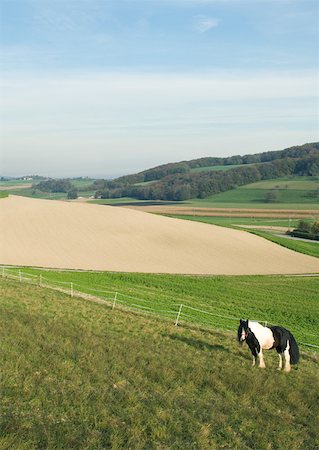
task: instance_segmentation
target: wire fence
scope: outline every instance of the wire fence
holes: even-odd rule
[[[153,316],[173,322],[175,326],[186,324],[225,330],[232,331],[236,328],[240,318],[216,313],[201,309],[182,303],[176,303],[169,310],[166,301],[156,301],[156,309],[152,301],[133,296],[120,292],[93,288],[69,281],[62,281],[50,279],[41,274],[37,275],[24,272],[20,269],[10,268],[2,266],[0,270],[0,274],[3,278],[7,278],[49,289],[60,291],[70,296],[71,298],[76,297],[104,304],[113,310],[115,308],[140,314]],[[299,344],[319,350],[319,335],[310,332],[306,334],[311,337],[314,343],[302,342],[299,341]],[[274,325],[270,322],[265,320],[251,319],[265,325]]]

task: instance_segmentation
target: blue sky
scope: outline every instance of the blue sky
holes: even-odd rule
[[[12,175],[35,173],[52,176],[111,176],[138,171],[162,163],[205,156],[218,156],[262,152],[318,140],[318,16],[319,2],[314,0],[7,0],[0,0],[1,100],[1,174]]]

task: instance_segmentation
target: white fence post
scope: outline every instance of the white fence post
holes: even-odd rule
[[[183,304],[181,304],[176,318],[175,325],[176,327],[178,324],[179,318],[182,310]]]
[[[73,284],[71,281],[70,286],[70,296],[73,297],[74,295]]]
[[[113,302],[112,309],[114,309],[116,304],[117,296],[118,293],[116,291]]]
[[[40,274],[39,277],[39,286],[42,287],[42,274]]]
[[[22,282],[22,274],[20,269],[19,272],[19,281]]]

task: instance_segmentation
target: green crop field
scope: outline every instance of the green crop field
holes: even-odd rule
[[[72,299],[65,294],[1,278],[2,298],[0,305],[1,374],[0,423],[0,448],[25,450],[40,449],[62,449],[87,450],[107,448],[114,449],[182,449],[195,450],[226,449],[290,450],[318,448],[318,355],[310,352],[302,352],[300,364],[288,374],[276,371],[277,355],[272,351],[265,353],[266,369],[252,368],[248,346],[239,347],[236,341],[235,323],[231,333],[178,327],[170,323],[136,315],[80,299]],[[236,312],[280,313],[280,319],[288,321],[296,315],[308,327],[317,325],[318,310],[315,306],[316,280],[272,277],[229,279],[203,279],[109,274],[83,274],[84,279],[107,281],[114,287],[126,286],[146,292],[155,291],[161,297],[163,292],[210,303],[236,305]]]

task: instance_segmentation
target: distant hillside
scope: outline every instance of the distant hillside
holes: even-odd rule
[[[314,176],[319,174],[319,143],[310,143],[300,146],[296,146],[278,151],[272,151],[243,156],[237,155],[224,158],[208,157],[157,166],[139,173],[121,177],[113,181],[98,180],[92,185],[96,192],[96,197],[107,198],[132,197],[143,200],[170,200],[179,201],[194,198],[203,198],[241,186],[258,181],[278,178],[291,175]]]

